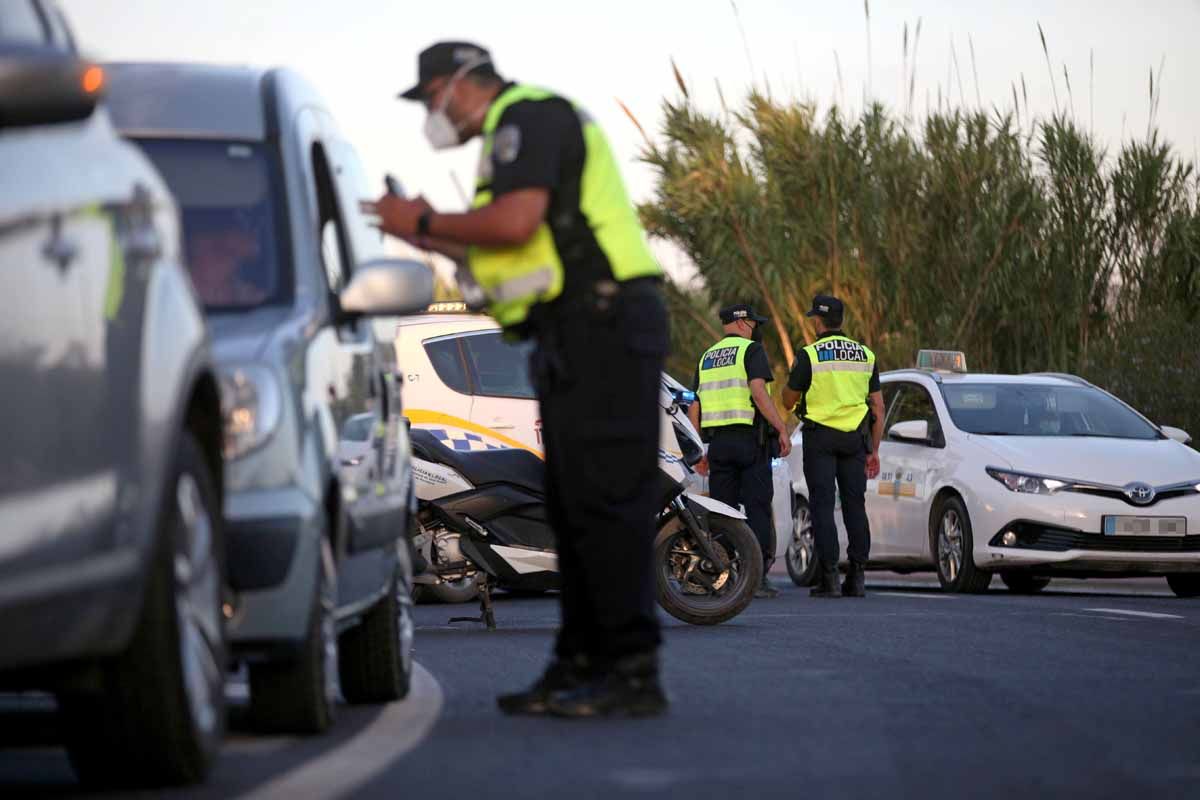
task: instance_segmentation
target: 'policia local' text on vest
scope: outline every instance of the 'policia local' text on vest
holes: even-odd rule
[[[869,348],[847,337],[836,335],[823,338],[803,348],[809,359],[812,371],[811,385],[805,395],[805,419],[827,427],[846,432],[856,430],[861,424],[866,414],[871,375],[875,367],[875,355]]]
[[[746,352],[753,341],[737,336],[727,336],[705,352],[700,360],[698,394],[701,412],[701,429],[735,425],[753,425],[755,411],[745,364]]]
[[[607,139],[597,124],[578,108],[585,149],[578,209],[582,214],[610,268],[609,279],[621,282],[635,278],[661,275],[661,269],[648,249],[643,229],[630,202]],[[553,301],[563,293],[565,270],[573,267],[563,263],[551,226],[544,220],[530,239],[521,245],[505,247],[469,247],[468,262],[472,275],[488,297],[488,312],[505,328],[524,322],[534,304]],[[555,93],[524,85],[509,86],[494,100],[483,122],[482,164],[490,164],[500,119],[507,109],[518,102],[562,101]],[[489,173],[485,169],[478,178],[472,208],[484,207],[493,201]]]

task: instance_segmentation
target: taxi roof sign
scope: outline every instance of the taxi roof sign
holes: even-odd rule
[[[442,301],[433,303],[425,309],[424,313],[472,313],[467,303],[460,301]]]
[[[917,355],[917,369],[927,369],[941,372],[966,373],[967,369],[965,354],[960,351],[934,350],[920,350]]]

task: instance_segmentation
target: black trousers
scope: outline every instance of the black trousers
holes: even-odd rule
[[[817,555],[823,565],[836,565],[839,560],[839,545],[834,515],[835,507],[835,491],[840,491],[844,524],[847,531],[849,561],[864,566],[869,558],[870,532],[865,506],[866,479],[865,466],[867,450],[862,434],[857,431],[843,432],[820,426],[803,432],[803,468],[810,495],[809,500]]]
[[[730,426],[728,430],[717,429],[713,432],[708,451],[710,497],[733,507],[743,506],[750,526],[759,542],[766,569],[773,563],[776,545],[772,511],[773,486],[769,454],[766,445],[759,445],[757,434],[753,426]]]
[[[538,343],[531,360],[540,403],[547,474],[548,513],[555,533],[562,588],[560,596],[562,621],[555,652],[562,659],[582,654],[601,664],[629,654],[652,651],[661,643],[652,555],[656,515],[661,510],[663,482],[658,479],[659,395],[668,335],[666,309],[657,283],[643,280],[630,285],[615,297],[567,305],[560,301],[539,316],[533,331]]]

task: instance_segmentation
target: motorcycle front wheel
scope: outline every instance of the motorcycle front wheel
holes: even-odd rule
[[[738,615],[749,605],[762,578],[763,560],[760,547],[752,531],[744,521],[712,514],[708,518],[710,535],[715,546],[721,548],[729,563],[728,569],[720,570],[705,555],[694,535],[678,517],[671,517],[659,530],[654,545],[657,597],[660,606],[673,617],[694,625],[713,625],[722,623]]]

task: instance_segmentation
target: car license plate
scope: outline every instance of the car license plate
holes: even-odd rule
[[[1114,516],[1103,516],[1103,531],[1105,535],[1118,536],[1185,536],[1187,532],[1187,519],[1183,517]]]

